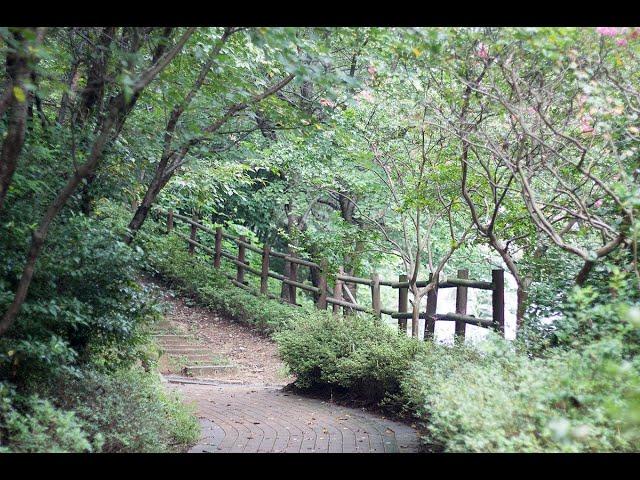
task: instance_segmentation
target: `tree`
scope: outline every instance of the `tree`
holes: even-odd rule
[[[244,35],[231,47],[236,55],[255,55],[259,46],[266,44],[276,53],[270,53],[273,57],[286,59],[293,55],[285,41],[289,41],[291,33],[275,30],[272,35],[268,31],[261,34],[243,29],[226,28],[215,46],[211,51],[192,87],[182,100],[175,105],[166,124],[161,156],[154,170],[153,177],[145,193],[142,201],[130,223],[126,242],[130,243],[144,222],[152,205],[160,192],[170,180],[188,161],[193,150],[211,141],[221,128],[242,115],[248,112],[255,122],[255,127],[249,129],[245,134],[257,130],[263,132],[267,121],[258,106],[282,91],[295,77],[296,73],[286,73],[281,62],[275,59],[266,59],[269,83],[265,79],[264,68],[258,68],[256,72],[239,71],[236,64],[225,65],[220,62],[221,49],[233,33],[242,30]],[[220,89],[215,93],[223,99],[210,113],[196,115],[198,127],[193,131],[179,131],[181,118],[196,97],[216,61],[219,65],[214,84]],[[262,88],[248,87],[245,91],[232,92],[236,83],[250,85],[252,78],[257,72],[259,78],[253,81]],[[235,82],[231,82],[228,73],[237,76]],[[282,76],[276,81],[276,71]]]
[[[101,161],[106,144],[113,139],[114,130],[125,121],[132,101],[173,59],[180,51],[195,29],[191,28],[185,31],[175,45],[145,69],[140,72],[130,86],[111,98],[108,104],[107,115],[98,132],[85,162],[77,167],[64,186],[49,205],[33,233],[31,243],[21,277],[18,283],[13,300],[0,321],[0,335],[4,334],[13,323],[26,297],[33,275],[37,260],[41,252],[48,232],[52,222],[77,188],[81,181],[93,173]]]
[[[6,39],[9,49],[6,59],[6,65],[7,81],[0,99],[0,119],[7,111],[9,116],[8,129],[2,145],[0,156],[0,213],[1,211],[14,173],[16,169],[24,141],[28,106],[27,99],[27,92],[31,89],[30,82],[37,57],[33,53],[38,47],[44,36],[46,29],[42,28],[36,29],[31,28],[19,29],[10,29]]]

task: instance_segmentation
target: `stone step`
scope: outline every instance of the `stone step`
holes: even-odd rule
[[[203,347],[186,347],[182,346],[180,347],[161,347],[162,352],[169,355],[180,355],[199,354],[206,355],[211,353],[209,350]]]
[[[197,346],[202,346],[194,339],[174,339],[176,340],[170,339],[163,339],[156,342],[162,346],[167,346],[171,347],[176,346],[192,347]]]
[[[229,363],[223,359],[216,357],[199,358],[195,358],[191,356],[187,356],[182,359],[180,359],[181,367],[187,365],[193,366],[212,365],[228,365]]]
[[[195,353],[183,354],[183,357],[184,356],[195,361],[197,361],[207,359],[218,359],[222,356],[221,355],[217,355],[213,353],[207,352],[209,353]],[[174,354],[168,354],[174,356],[176,355]]]
[[[189,332],[171,333],[166,332],[162,333],[153,334],[154,339],[157,341],[196,341],[197,339],[193,333]]]
[[[207,347],[201,344],[195,343],[190,344],[188,343],[178,343],[174,344],[170,344],[164,345],[160,344],[159,347],[163,349],[207,349]]]
[[[223,377],[235,374],[239,371],[237,365],[191,365],[183,367],[182,374],[189,377],[201,377],[212,378]]]
[[[163,323],[161,324],[157,324],[152,327],[151,326],[151,331],[154,332],[162,333],[171,332],[177,331],[177,330],[176,326],[175,326],[170,323]]]
[[[184,365],[224,365],[228,365],[229,363],[226,359],[213,355],[206,355],[188,354],[190,355],[169,356],[172,358],[179,360]]]
[[[155,333],[154,332],[153,337],[159,340],[181,339],[187,340],[191,338],[189,335],[180,334],[162,333]]]

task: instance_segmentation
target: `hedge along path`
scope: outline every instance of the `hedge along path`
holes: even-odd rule
[[[284,391],[283,387],[295,379],[285,372],[284,363],[278,358],[276,343],[256,330],[218,315],[207,309],[189,304],[186,300],[160,287],[168,307],[164,322],[160,325],[160,334],[188,339],[190,345],[201,354],[205,354],[237,367],[233,372],[219,375],[185,377],[174,372],[164,354],[160,363],[168,388],[179,392],[187,403],[194,404],[202,427],[202,434],[199,443],[188,450],[193,453],[239,452],[248,453],[322,453],[370,453],[416,452],[420,450],[417,431],[410,426],[365,410],[339,406],[329,402]]]

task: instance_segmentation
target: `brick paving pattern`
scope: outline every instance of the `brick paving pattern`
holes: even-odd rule
[[[325,401],[299,396],[274,387],[224,384],[170,383],[171,388],[178,390],[187,398],[195,402],[202,427],[202,437],[199,443],[190,449],[192,453],[214,452],[235,453],[370,453],[398,453],[419,451],[419,443],[416,431],[409,426],[360,409],[342,407]]]

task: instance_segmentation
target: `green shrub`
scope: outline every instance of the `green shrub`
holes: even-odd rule
[[[179,451],[196,442],[199,436],[200,428],[192,408],[185,406],[176,393],[168,393],[163,387],[157,374],[146,372],[138,367],[106,374],[89,370],[74,376],[62,375],[52,380],[39,394],[20,395],[6,385],[0,383],[0,433],[0,445],[5,451],[20,452],[156,452]]]
[[[275,335],[281,355],[291,371],[297,376],[296,385],[306,389],[326,385],[347,390],[356,397],[366,398],[373,403],[381,401],[385,396],[396,394],[399,390],[400,379],[421,345],[418,341],[404,337],[394,329],[369,317],[336,317],[328,314],[324,315],[317,314],[300,317],[293,328],[281,332]]]
[[[564,307],[564,315],[553,332],[553,338],[556,345],[568,348],[578,349],[587,344],[609,338],[620,339],[623,343],[626,355],[637,355],[640,351],[640,329],[635,328],[628,322],[619,320],[622,314],[631,307],[638,306],[638,291],[637,283],[631,279],[629,274],[616,267],[610,267],[608,281],[599,288],[588,286],[581,288],[573,288]]]
[[[96,437],[92,443],[85,429],[85,423],[72,412],[56,408],[51,402],[36,395],[21,396],[9,384],[0,382],[0,452],[32,453],[45,452],[92,452],[101,447],[101,437]]]
[[[101,216],[93,218],[70,214],[55,224],[47,240],[47,247],[40,258],[28,296],[13,326],[0,340],[0,375],[18,382],[28,381],[31,376],[43,377],[64,372],[93,362],[96,358],[111,353],[107,368],[121,368],[138,360],[138,347],[146,341],[143,326],[157,314],[144,289],[139,286],[136,277],[142,256],[141,249],[133,249],[123,243],[114,218]],[[0,226],[0,311],[4,311],[11,299],[24,261],[22,257],[28,238],[20,228],[6,230]]]
[[[453,348],[431,345],[419,354],[402,384],[403,394],[417,415],[428,423],[426,442],[452,452],[588,452],[637,450],[640,445],[620,433],[622,423],[610,414],[610,406],[622,398],[626,386],[609,373],[609,363],[621,360],[622,346],[620,342],[610,341],[593,344],[582,351],[565,352],[558,350],[547,358],[532,359],[516,353],[501,338],[484,344],[485,351],[466,348]]]
[[[566,288],[574,282],[567,274],[578,270],[580,265],[569,266],[558,254],[557,249],[552,248],[545,253],[545,259],[537,259],[529,268],[532,274],[544,276],[539,281],[532,283],[530,293],[531,305],[523,329],[518,332],[518,344],[527,352],[536,355],[544,354],[545,349],[557,347],[579,349],[591,343],[608,338],[617,338],[623,341],[626,355],[637,355],[640,350],[640,330],[632,328],[630,323],[618,320],[627,308],[640,305],[640,291],[638,279],[632,269],[620,267],[633,265],[633,259],[626,248],[596,263],[585,285],[581,287]],[[544,322],[540,319],[556,317],[558,319],[552,323]],[[546,258],[551,253],[552,262]]]
[[[80,378],[66,378],[52,393],[60,405],[69,410],[74,410],[79,417],[85,420],[90,437],[102,436],[104,440],[102,452],[155,452],[170,451],[196,441],[199,434],[199,426],[193,414],[182,404],[177,396],[166,392],[157,374],[144,372],[141,368],[132,368],[107,375],[95,372],[87,372]]]

